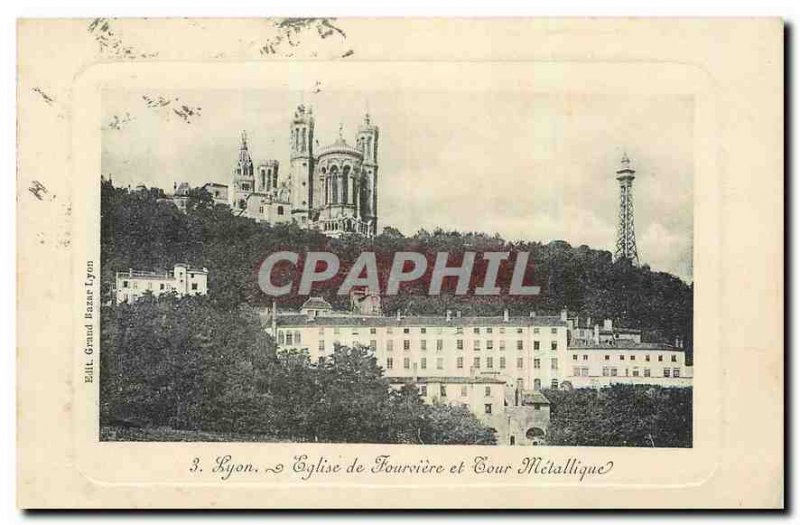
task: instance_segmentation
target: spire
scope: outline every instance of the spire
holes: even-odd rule
[[[242,151],[246,151],[248,150],[247,139],[247,135],[246,130],[242,130],[241,135],[241,143],[240,150]]]
[[[247,139],[247,134],[244,129],[241,134],[241,141],[239,159],[239,169],[242,175],[252,175],[252,161],[249,153]]]

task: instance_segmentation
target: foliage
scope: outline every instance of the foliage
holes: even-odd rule
[[[347,270],[363,250],[376,252],[381,283],[385,286],[393,255],[398,251],[416,251],[425,254],[431,263],[425,276],[416,282],[404,284],[397,296],[384,298],[384,310],[390,313],[400,311],[422,314],[440,314],[448,309],[460,310],[466,315],[500,315],[505,307],[513,314],[558,312],[565,306],[573,313],[594,319],[613,318],[618,325],[644,330],[646,340],[672,342],[677,335],[687,343],[687,359],[692,359],[691,323],[693,308],[693,286],[670,274],[651,271],[648,266],[636,267],[625,261],[612,262],[611,252],[585,246],[573,247],[564,241],[540,242],[507,241],[496,235],[438,230],[431,232],[422,230],[409,238],[390,226],[372,240],[357,236],[332,239],[292,224],[269,226],[235,214],[225,205],[216,205],[202,189],[188,193],[187,213],[182,213],[170,202],[154,192],[130,192],[104,180],[102,188],[101,254],[105,297],[110,297],[109,283],[113,282],[113,272],[130,268],[146,270],[169,269],[178,261],[209,268],[209,295],[217,305],[234,308],[242,303],[258,306],[267,306],[271,299],[259,290],[256,277],[259,266],[266,256],[278,250],[309,251],[329,251],[337,254],[342,262],[340,274],[329,282],[316,285],[312,293],[323,295],[337,307],[348,307],[347,298],[334,294]],[[428,296],[427,286],[436,252],[450,253],[450,264],[458,264],[465,251],[530,252],[530,263],[534,266],[531,284],[540,285],[541,293],[537,296],[458,296],[454,294],[455,280],[446,278],[441,296]],[[471,289],[480,284],[487,263],[477,256]],[[497,284],[507,291],[513,265],[502,265]],[[298,308],[306,297],[290,295],[282,299],[282,308]],[[298,286],[297,268],[285,272]]]
[[[600,389],[548,390],[543,392],[551,403],[551,416],[547,441],[552,445],[587,446],[672,447],[692,447],[692,388],[663,387],[647,385],[625,385],[619,384]]]

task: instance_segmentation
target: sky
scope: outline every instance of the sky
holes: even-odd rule
[[[619,194],[615,171],[626,151],[636,172],[634,195],[637,244],[640,262],[692,282],[694,99],[683,95],[618,95],[516,91],[323,91],[249,90],[192,90],[150,92],[111,90],[103,92],[102,172],[120,186],[142,184],[170,189],[176,181],[199,185],[212,181],[230,185],[242,130],[246,130],[254,163],[277,158],[282,178],[288,175],[290,119],[298,103],[314,106],[316,139],[322,147],[336,140],[340,124],[351,145],[365,111],[380,129],[378,185],[379,227],[392,226],[409,235],[423,228],[498,233],[508,240],[550,241],[559,240],[614,252]],[[184,119],[172,110],[182,105],[199,109],[198,114]],[[163,106],[148,107],[143,96],[170,102]]]

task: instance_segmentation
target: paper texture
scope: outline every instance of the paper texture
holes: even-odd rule
[[[18,202],[18,501],[22,508],[772,508],[783,506],[783,26],[776,19],[475,19],[207,20],[92,19],[19,21]],[[388,385],[374,403],[392,403],[404,383],[420,397],[414,433],[396,411],[380,420],[382,431],[367,432],[377,410],[364,409],[350,421],[329,416],[351,392],[325,383],[337,372],[338,344],[371,350]],[[435,246],[486,261],[488,252],[511,251],[496,294],[477,292],[487,265],[476,265],[465,295],[455,293],[455,278],[443,278],[444,293],[433,293]],[[280,249],[299,253],[290,295],[272,297],[259,262]],[[303,347],[311,359],[295,379],[288,360],[268,363],[269,386],[259,391],[257,344],[263,338],[271,352]],[[186,314],[186,341],[223,337],[226,351],[174,359],[169,329]],[[374,293],[339,289],[358,254],[377,252],[380,277]],[[342,275],[303,291],[303,265],[312,247],[335,256]],[[241,400],[211,402],[210,376],[231,370],[244,374],[225,383]],[[413,249],[431,270],[391,289],[405,267],[396,258]],[[165,343],[125,339],[148,314]],[[529,250],[533,281],[512,277],[513,261]],[[294,395],[310,369],[317,376],[295,404],[281,397],[275,382]],[[257,314],[261,335],[234,339],[250,318]],[[641,427],[637,409],[653,402],[652,428]],[[285,423],[307,400],[311,423]],[[609,401],[634,396],[632,417]],[[614,422],[603,437],[591,437],[605,417]],[[231,241],[246,229],[263,244]],[[213,315],[235,315],[217,331]],[[258,394],[267,408],[245,412]],[[209,210],[195,210],[200,186]],[[626,263],[631,277],[611,282]],[[142,230],[142,224],[168,224],[162,231]],[[229,363],[249,362],[247,375]],[[565,269],[591,268],[578,278]],[[474,429],[452,438],[459,424]]]

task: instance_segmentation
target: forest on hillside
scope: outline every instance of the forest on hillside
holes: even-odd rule
[[[527,315],[532,311],[553,314],[566,307],[572,315],[600,320],[609,317],[618,325],[643,330],[644,340],[672,342],[677,335],[686,341],[689,360],[692,355],[693,286],[668,273],[652,271],[647,265],[634,266],[625,261],[613,262],[610,251],[593,249],[585,245],[574,247],[565,242],[507,241],[496,234],[437,230],[431,232],[422,230],[409,237],[387,225],[376,238],[369,239],[353,235],[336,240],[291,224],[271,226],[235,215],[227,206],[214,204],[209,194],[200,189],[192,190],[186,213],[179,211],[158,188],[136,191],[114,187],[110,181],[103,180],[101,196],[101,250],[103,294],[108,302],[115,272],[131,268],[139,270],[169,270],[175,263],[182,262],[209,269],[209,300],[218,307],[234,309],[243,304],[256,308],[270,305],[272,300],[259,289],[256,276],[260,264],[267,255],[279,250],[333,252],[342,260],[342,274],[314,289],[314,294],[322,295],[336,307],[349,308],[349,299],[335,294],[346,270],[362,251],[376,252],[382,281],[386,276],[388,262],[397,251],[416,251],[430,256],[443,251],[449,252],[453,265],[465,251],[484,252],[492,251],[529,252],[533,284],[541,286],[541,294],[534,296],[459,296],[454,293],[454,279],[446,280],[441,295],[429,297],[425,279],[404,285],[397,296],[382,298],[385,313],[441,314],[446,310],[459,310],[465,315],[500,315],[506,307],[515,315]],[[278,305],[282,308],[298,308],[307,297],[288,294]],[[501,269],[497,283],[505,290],[511,278],[509,269]],[[476,261],[476,275],[481,275],[479,257]]]

